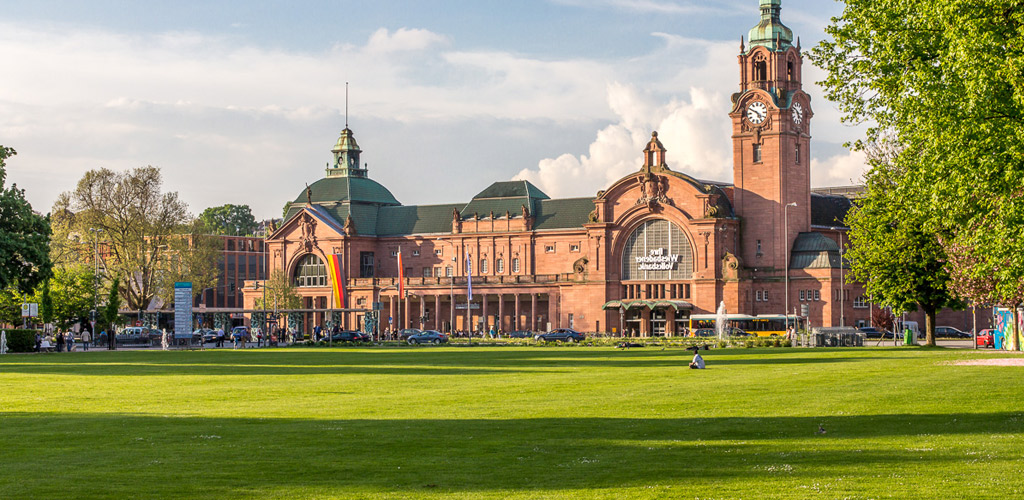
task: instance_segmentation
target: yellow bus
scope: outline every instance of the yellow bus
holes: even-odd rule
[[[762,337],[786,336],[786,315],[759,315],[755,316],[738,314],[725,314],[725,321],[726,335],[730,337],[735,330],[741,330],[747,334]],[[689,336],[713,336],[708,334],[708,330],[716,331],[717,314],[700,314],[690,316]],[[789,320],[791,324],[795,324],[795,318],[790,317]]]

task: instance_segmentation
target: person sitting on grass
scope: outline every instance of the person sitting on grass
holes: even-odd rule
[[[689,363],[689,368],[694,369],[705,369],[705,364],[704,359],[700,355],[698,351],[700,348],[694,347],[694,357],[691,363]]]

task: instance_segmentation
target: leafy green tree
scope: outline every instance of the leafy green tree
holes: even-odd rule
[[[257,230],[258,225],[248,205],[239,205],[227,204],[222,206],[206,208],[200,215],[199,219],[211,233],[221,235],[231,235],[240,236],[253,234]]]
[[[37,285],[50,276],[52,266],[49,256],[50,225],[47,218],[35,213],[24,195],[24,190],[18,189],[16,184],[7,189],[3,188],[6,178],[6,159],[16,154],[14,149],[0,146],[0,289],[13,285],[23,293],[31,293]]]
[[[832,38],[813,49],[810,59],[828,73],[823,83],[828,98],[838,103],[846,121],[871,125],[865,138],[853,145],[860,148],[890,133],[908,152],[896,158],[903,175],[898,181],[901,199],[915,201],[904,205],[903,214],[918,222],[924,231],[937,234],[949,258],[946,269],[955,283],[955,293],[976,303],[1019,303],[1024,275],[1024,173],[1024,63],[1024,2],[987,0],[846,0],[844,12],[825,29]]]
[[[266,309],[270,311],[284,309],[296,309],[301,307],[301,298],[296,292],[296,290],[288,276],[284,271],[277,270],[272,272],[271,276],[266,282]],[[255,300],[255,307],[259,309],[263,308],[262,295]]]
[[[121,302],[119,291],[119,278],[115,277],[111,284],[106,305],[102,310],[100,317],[103,327],[107,331],[108,349],[112,350],[116,349],[115,328],[119,315],[119,310]]]
[[[51,295],[51,279],[45,279],[41,288],[39,302],[39,313],[43,323],[45,324],[52,323],[54,318],[54,304]]]
[[[101,249],[100,266],[106,279],[120,278],[120,292],[128,309],[145,309],[156,296],[161,295],[168,301],[165,283],[176,276],[197,276],[186,281],[202,282],[217,264],[211,252],[183,252],[193,240],[195,222],[176,192],[164,193],[159,168],[143,166],[123,173],[104,169],[87,172],[79,182],[75,190],[59,197],[53,209],[60,233],[54,239],[59,243],[62,262],[92,263],[95,257],[93,247],[98,243]],[[192,259],[201,255],[207,259]]]
[[[936,234],[927,231],[912,206],[916,202],[905,195],[905,187],[899,185],[903,172],[896,164],[895,158],[904,152],[888,143],[870,149],[871,169],[865,177],[866,195],[857,200],[846,219],[849,228],[850,247],[844,255],[850,260],[852,278],[863,282],[874,303],[892,308],[896,314],[916,309],[919,305],[925,315],[926,344],[935,345],[935,316],[937,311],[945,307],[963,307],[950,291],[950,277],[945,265],[946,253]]]
[[[74,265],[70,266],[58,266],[54,268],[54,276],[51,280],[52,294],[54,305],[53,321],[61,328],[67,328],[78,321],[85,321],[89,318],[90,312],[95,306],[97,294],[94,271],[92,267],[84,265]]]
[[[21,305],[26,302],[30,302],[31,298],[25,294],[21,293],[15,286],[9,286],[0,290],[0,324],[5,324],[14,327],[22,324],[21,311]]]

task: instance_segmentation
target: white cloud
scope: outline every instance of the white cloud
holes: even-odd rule
[[[815,187],[822,186],[842,186],[860,184],[867,169],[867,161],[863,152],[851,151],[844,154],[837,155],[821,160],[816,158],[811,161],[812,183]]]
[[[659,0],[553,0],[557,3],[571,6],[592,8],[599,7],[608,7],[635,12],[646,12],[664,14],[687,14],[720,12],[727,11],[719,6],[709,6],[705,3],[688,1],[683,2]],[[735,10],[729,8],[730,12]]]
[[[424,50],[434,45],[447,43],[447,38],[443,36],[424,29],[415,29],[401,28],[391,34],[386,28],[381,28],[372,34],[365,48],[368,53],[380,53]]]

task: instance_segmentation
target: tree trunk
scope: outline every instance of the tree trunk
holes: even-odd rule
[[[925,314],[926,341],[926,345],[934,347],[936,345],[935,340],[935,326],[936,308],[928,308],[924,310]]]

